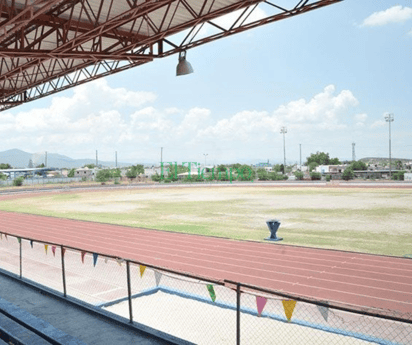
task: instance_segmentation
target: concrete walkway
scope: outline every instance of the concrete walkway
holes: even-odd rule
[[[133,329],[116,321],[112,321],[105,317],[88,311],[85,309],[55,296],[40,291],[0,272],[0,297],[34,316],[47,322],[54,327],[71,336],[87,344],[110,345],[130,345],[134,344],[139,345],[163,345],[177,343],[173,339],[163,340],[157,337],[138,330]]]

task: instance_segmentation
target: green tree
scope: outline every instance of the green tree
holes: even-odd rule
[[[74,177],[76,171],[77,170],[73,168],[73,169],[70,170],[68,174],[68,177]]]
[[[313,171],[317,166],[318,166],[320,165],[316,162],[310,162],[308,166],[309,172]]]
[[[84,165],[84,168],[86,168],[86,167],[90,169],[92,169],[96,168],[96,165],[94,164],[88,164]]]
[[[311,154],[308,158],[307,156],[307,162],[304,164],[308,166],[309,164],[314,162],[318,164],[319,165],[334,165],[341,164],[338,158],[332,158],[332,160],[329,156],[329,153],[321,152],[317,151],[315,154]]]
[[[396,166],[398,170],[402,169],[403,165],[403,164],[401,160],[397,160],[396,162]]]
[[[36,166],[36,168],[44,168],[45,166],[45,164],[43,163],[41,164]]]
[[[296,171],[295,173],[294,171],[294,176],[295,176],[297,180],[303,180],[304,176],[304,173],[300,171]]]
[[[263,168],[259,168],[257,171],[257,176],[259,180],[264,181],[269,179],[269,176],[267,171]]]
[[[354,174],[353,170],[350,166],[346,168],[342,174],[342,179],[347,181],[352,179],[354,178]]]
[[[21,186],[23,185],[24,177],[22,176],[19,177],[14,179],[13,181],[13,185],[16,186]]]
[[[236,168],[237,180],[242,181],[251,181],[255,179],[256,177],[256,173],[250,166],[246,165],[241,165],[241,167],[237,169]]]
[[[311,180],[321,180],[321,173],[315,172],[311,172],[310,174]]]
[[[7,180],[7,175],[0,172],[0,180]]]
[[[111,171],[108,169],[102,169],[104,170],[99,170],[96,175],[96,181],[101,182],[105,182],[109,180],[112,176]]]
[[[138,175],[143,174],[144,174],[144,166],[142,165],[134,165],[136,166],[131,166],[130,169],[127,170],[126,175],[129,179],[136,178]]]
[[[11,169],[12,167],[10,164],[6,163],[0,163],[0,169]]]
[[[226,172],[227,169],[225,165],[220,165],[217,167],[217,171],[222,172]]]
[[[285,174],[285,167],[282,163],[280,166],[280,172],[283,174]]]
[[[360,170],[364,171],[367,170],[367,166],[366,163],[365,163],[361,161],[355,161],[351,163],[350,166],[352,169],[353,170]]]
[[[277,173],[282,171],[281,165],[280,164],[276,164],[274,167],[274,171],[277,172]]]

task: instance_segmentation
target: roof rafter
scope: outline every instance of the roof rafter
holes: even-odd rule
[[[0,111],[10,108],[19,104],[37,99],[101,77],[122,71],[151,61],[155,58],[168,56],[225,37],[340,2],[344,0],[290,0],[290,7],[285,8],[269,0],[129,0],[122,2],[115,0],[33,0],[32,5],[26,6],[26,0],[0,0]],[[266,6],[264,18],[251,20],[253,13],[262,6]],[[228,17],[224,26],[214,20],[231,13],[237,13],[234,17]],[[201,30],[205,25],[211,28],[206,35]],[[184,32],[184,35],[175,35]]]

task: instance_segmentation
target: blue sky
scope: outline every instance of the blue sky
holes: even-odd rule
[[[30,152],[56,152],[76,158],[93,158],[97,148],[100,159],[112,160],[117,150],[119,161],[138,162],[160,162],[160,147],[164,148],[164,161],[203,161],[206,153],[208,163],[220,163],[240,161],[253,163],[269,159],[273,163],[283,161],[283,142],[279,127],[286,126],[286,158],[289,163],[299,162],[299,144],[302,144],[302,162],[311,153],[318,151],[329,152],[332,157],[352,159],[352,143],[356,142],[356,158],[388,156],[388,125],[384,120],[384,115],[389,112],[394,114],[395,120],[392,124],[392,157],[412,158],[411,74],[412,22],[412,1],[346,0],[340,3],[242,33],[189,50],[186,57],[196,71],[192,75],[175,77],[176,55],[147,64],[10,110],[0,114],[0,151],[17,148]]]

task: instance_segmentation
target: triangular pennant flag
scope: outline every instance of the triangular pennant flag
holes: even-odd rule
[[[155,278],[156,284],[156,286],[159,286],[162,275],[160,272],[156,271],[154,271]]]
[[[119,258],[117,258],[116,261],[120,267],[121,266],[122,266],[123,259]]]
[[[262,313],[265,306],[267,302],[267,299],[263,297],[257,296],[256,295],[256,300],[257,306],[258,316],[261,316],[261,312]]]
[[[328,318],[329,308],[327,307],[317,305],[317,307],[318,309],[325,321],[328,321]]]
[[[62,257],[64,257],[66,250],[63,246],[61,249]]]
[[[142,278],[146,268],[146,266],[140,265],[140,274],[141,278]]]
[[[2,241],[2,233],[0,233],[0,238]]]
[[[17,238],[18,243],[21,243],[21,239],[22,238],[18,237]]]
[[[8,240],[7,235],[8,234],[3,234],[5,235],[5,239]]]
[[[108,260],[107,256],[104,260],[104,261],[107,265],[108,262]]]
[[[45,252],[47,256],[48,246],[47,244],[46,244],[44,244]]]
[[[52,246],[52,250],[53,256],[55,256],[56,248],[56,246]]]
[[[95,268],[97,262],[98,256],[98,254],[97,253],[93,253],[93,264]]]
[[[216,296],[213,285],[209,284],[208,283],[207,288],[209,292],[209,294],[213,302],[215,302],[216,298]]]
[[[290,323],[292,316],[293,312],[296,305],[296,301],[292,300],[283,300],[282,303],[284,307],[286,317]]]
[[[30,240],[30,243],[32,249],[33,247],[33,240]]]
[[[86,254],[86,251],[81,251],[81,258],[83,264],[84,262],[84,258]]]

